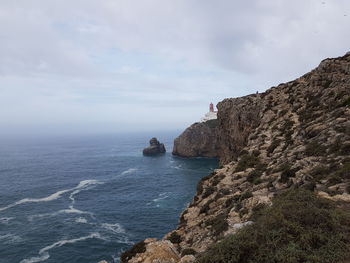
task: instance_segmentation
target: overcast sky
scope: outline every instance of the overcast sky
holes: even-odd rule
[[[0,0],[0,133],[109,133],[133,130],[182,129],[201,118],[207,110],[210,102],[216,103],[227,97],[237,97],[260,91],[293,79],[315,68],[322,59],[344,55],[350,48],[350,0],[344,0],[193,0]]]

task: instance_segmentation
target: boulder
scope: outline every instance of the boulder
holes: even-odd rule
[[[150,146],[144,149],[143,151],[143,155],[145,155],[150,156],[159,154],[167,152],[166,151],[164,144],[159,142],[155,137],[150,140]]]

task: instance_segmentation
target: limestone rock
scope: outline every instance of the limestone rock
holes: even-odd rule
[[[158,138],[152,138],[150,141],[150,146],[144,149],[143,151],[143,155],[155,155],[159,154],[164,153],[166,152],[164,144],[159,142],[157,139]]]
[[[218,120],[210,120],[208,121],[199,123],[195,123],[188,128],[178,137],[174,140],[173,154],[178,156],[185,157],[218,157],[219,153],[219,139]]]
[[[138,254],[130,260],[127,262],[132,263],[175,263],[179,262],[180,258],[180,256],[173,244],[169,241],[165,240],[166,241],[157,241],[146,244],[146,250],[143,254]]]

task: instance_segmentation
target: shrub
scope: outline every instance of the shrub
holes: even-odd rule
[[[215,187],[210,186],[206,188],[205,191],[202,196],[203,199],[206,198],[215,192]]]
[[[172,232],[170,236],[169,235],[168,240],[174,244],[179,244],[181,241],[181,237],[178,233],[177,235],[177,232]]]
[[[305,154],[308,156],[321,156],[325,154],[326,154],[326,147],[316,142],[310,142],[310,143],[306,145]]]
[[[345,144],[341,147],[340,152],[342,155],[350,155],[350,143],[347,143]]]
[[[146,246],[144,242],[145,241],[141,241],[141,242],[136,243],[132,248],[122,253],[120,258],[121,262],[122,263],[126,263],[133,257],[137,254],[140,253],[144,253],[146,250]]]
[[[209,212],[210,206],[210,205],[212,202],[210,199],[208,202],[204,204],[200,210],[199,214],[200,212],[200,214],[203,213],[207,214],[208,210]]]
[[[251,197],[253,197],[253,196],[252,192],[248,191],[247,191],[243,193],[240,198],[241,201],[247,199]]]
[[[346,161],[348,162],[344,162],[344,163],[335,173],[335,175],[344,179],[350,179],[350,161]]]
[[[207,220],[206,223],[207,226],[212,226],[213,232],[215,236],[217,236],[228,229],[228,224],[226,219],[227,217],[227,211],[216,216],[215,218]]]
[[[279,181],[282,183],[286,183],[288,182],[290,177],[294,177],[297,169],[292,169],[290,164],[288,163],[284,163],[279,167],[277,171],[281,172],[281,175]]]
[[[273,139],[272,143],[270,145],[267,149],[267,151],[269,154],[273,152],[279,145],[281,141],[280,139]]]
[[[260,170],[256,169],[249,173],[249,175],[247,177],[247,181],[251,183],[258,184],[259,181],[261,182],[260,178],[263,172]]]
[[[267,205],[263,203],[260,203],[254,207],[253,206],[252,213],[252,214],[249,219],[251,221],[255,221],[259,218],[264,214],[265,208],[266,210],[268,206]]]
[[[350,97],[349,97],[345,99],[337,106],[342,107],[349,106],[350,104]]]
[[[317,180],[321,180],[323,179],[331,172],[328,166],[323,165],[319,165],[315,167],[310,171],[310,175]]]
[[[272,207],[262,208],[261,213],[254,224],[249,225],[239,230],[237,234],[229,236],[211,247],[204,253],[198,257],[196,263],[270,263],[298,263],[302,262],[315,263],[327,263],[340,262],[350,257],[350,211],[337,208],[335,204],[328,200],[319,198],[312,192],[300,189],[289,190],[289,191],[274,199]]]
[[[248,168],[254,167],[260,163],[259,158],[256,156],[247,154],[243,154],[245,155],[242,155],[238,163],[235,171],[237,172],[246,170]]]

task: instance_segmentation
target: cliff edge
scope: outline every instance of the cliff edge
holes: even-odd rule
[[[226,99],[218,104],[218,126],[219,156],[222,167],[200,181],[197,187],[197,192],[191,203],[181,215],[178,228],[165,236],[163,240],[149,240],[143,245],[141,250],[134,249],[122,262],[157,262],[157,254],[161,255],[161,262],[294,262],[342,262],[350,259],[350,88],[350,52],[346,56],[322,61],[317,68],[295,80],[269,89],[265,93],[236,98]],[[271,231],[266,234],[266,229],[272,226]],[[261,247],[270,243],[272,247]],[[186,139],[183,144],[192,142]]]
[[[220,143],[219,142],[219,124],[218,120],[215,119],[204,122],[194,123],[188,128],[178,137],[174,140],[173,155],[184,157],[209,157],[213,158],[219,156]]]

